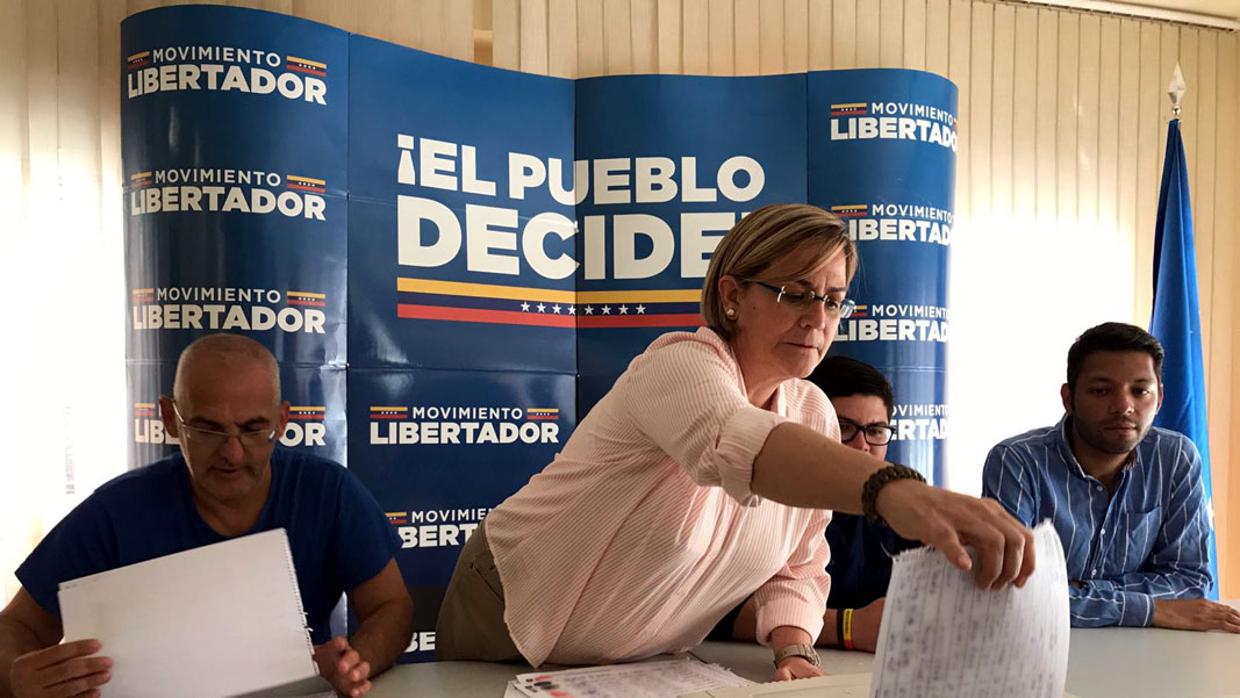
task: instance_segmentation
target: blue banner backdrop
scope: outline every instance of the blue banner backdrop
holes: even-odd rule
[[[144,12],[127,19],[122,25],[122,132],[128,272],[131,301],[128,358],[138,360],[174,359],[185,345],[202,333],[221,330],[248,333],[269,346],[280,361],[314,365],[345,363],[347,151],[343,148],[348,126],[348,34],[314,23],[273,14],[184,7],[178,12]]]
[[[954,220],[957,90],[951,82],[933,74],[902,70],[853,70],[809,74],[809,201],[843,216],[858,247],[861,264],[849,294],[859,303],[853,317],[843,321],[830,353],[852,356],[875,366],[891,379],[895,390],[895,440],[887,453],[889,459],[915,467],[934,482],[943,482],[946,429],[945,374],[949,316],[947,298],[951,228]]]
[[[576,82],[576,156],[579,163],[577,219],[578,223],[577,332],[580,414],[584,415],[607,390],[636,354],[663,332],[700,326],[698,300],[710,257],[720,237],[745,213],[770,203],[806,201],[805,74],[756,78],[630,76],[587,79]]]
[[[942,468],[947,267],[955,156],[955,87],[940,77],[908,71],[853,71],[745,78],[630,76],[573,81],[505,71],[431,55],[285,16],[227,7],[174,7],[136,14],[123,24],[122,124],[126,187],[128,281],[132,295],[129,355],[134,467],[170,451],[157,418],[157,395],[170,392],[175,357],[196,336],[219,329],[250,334],[270,347],[281,362],[286,396],[305,413],[283,439],[345,462],[373,492],[404,543],[397,559],[419,609],[407,660],[433,659],[435,615],[460,547],[487,513],[549,462],[583,416],[637,353],[661,332],[698,327],[700,284],[718,239],[745,213],[770,202],[810,201],[844,216],[862,251],[858,316],[843,323],[834,349],[872,362],[893,378],[898,396],[896,457],[936,477]]]
[[[547,169],[571,188],[573,153],[573,82],[499,70],[415,51],[355,35],[352,39],[351,103],[349,149],[350,201],[350,265],[361,272],[351,276],[351,365],[574,373],[576,358],[572,319],[564,309],[574,295],[573,205],[546,183]],[[532,306],[558,304],[561,311],[540,313]]]

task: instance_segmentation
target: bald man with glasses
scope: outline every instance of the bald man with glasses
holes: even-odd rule
[[[0,696],[95,696],[115,671],[106,649],[93,639],[60,644],[63,634],[57,591],[61,582],[253,533],[282,528],[287,532],[320,673],[343,695],[358,697],[369,691],[371,676],[388,667],[410,642],[414,608],[393,555],[401,544],[371,494],[340,464],[297,451],[278,448],[276,441],[288,422],[289,403],[281,400],[278,366],[270,351],[252,339],[219,333],[195,340],[179,358],[172,398],[160,397],[161,413],[167,432],[180,440],[180,453],[120,476],[101,486],[52,530],[15,573],[23,586],[0,614]],[[344,592],[359,620],[351,637],[331,637],[328,618]]]
[[[825,533],[831,553],[827,569],[831,582],[823,628],[815,644],[840,649],[875,652],[885,596],[891,575],[891,556],[921,544],[903,538],[886,526],[872,523],[862,516],[834,513]],[[891,420],[894,407],[894,394],[890,382],[873,366],[848,357],[834,356],[823,360],[809,377],[829,398],[838,417],[841,443],[879,458],[885,458],[894,430]],[[755,609],[752,597],[727,615],[710,634],[711,639],[753,640],[755,635]]]

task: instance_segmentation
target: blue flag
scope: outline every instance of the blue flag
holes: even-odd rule
[[[1218,599],[1218,575],[1213,512],[1204,367],[1202,358],[1201,335],[1193,229],[1189,186],[1179,120],[1174,119],[1169,122],[1163,175],[1157,215],[1154,255],[1154,303],[1150,331],[1163,345],[1165,352],[1163,367],[1164,403],[1154,422],[1157,426],[1181,432],[1192,440],[1201,453],[1206,505],[1210,515],[1210,533],[1208,547],[1213,584],[1207,595],[1210,599]]]

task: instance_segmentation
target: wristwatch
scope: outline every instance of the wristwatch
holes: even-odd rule
[[[806,644],[794,644],[783,647],[774,654],[774,663],[777,669],[780,663],[785,659],[791,656],[799,656],[804,658],[816,667],[820,667],[821,663],[818,655],[813,646]]]

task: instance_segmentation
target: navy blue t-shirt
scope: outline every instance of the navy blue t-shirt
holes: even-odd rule
[[[832,554],[826,570],[832,579],[827,606],[834,609],[863,607],[886,595],[892,572],[892,555],[922,545],[915,541],[904,539],[887,526],[872,523],[864,517],[836,512],[826,530],[826,537]]]
[[[27,592],[47,611],[59,617],[58,589],[61,582],[226,540],[202,519],[193,501],[190,478],[185,461],[180,453],[124,474],[102,485],[58,524],[15,572]],[[330,639],[329,617],[342,594],[379,574],[401,544],[372,495],[343,466],[319,457],[279,448],[271,456],[272,481],[269,497],[249,535],[283,527],[287,532],[313,643],[320,644]]]

